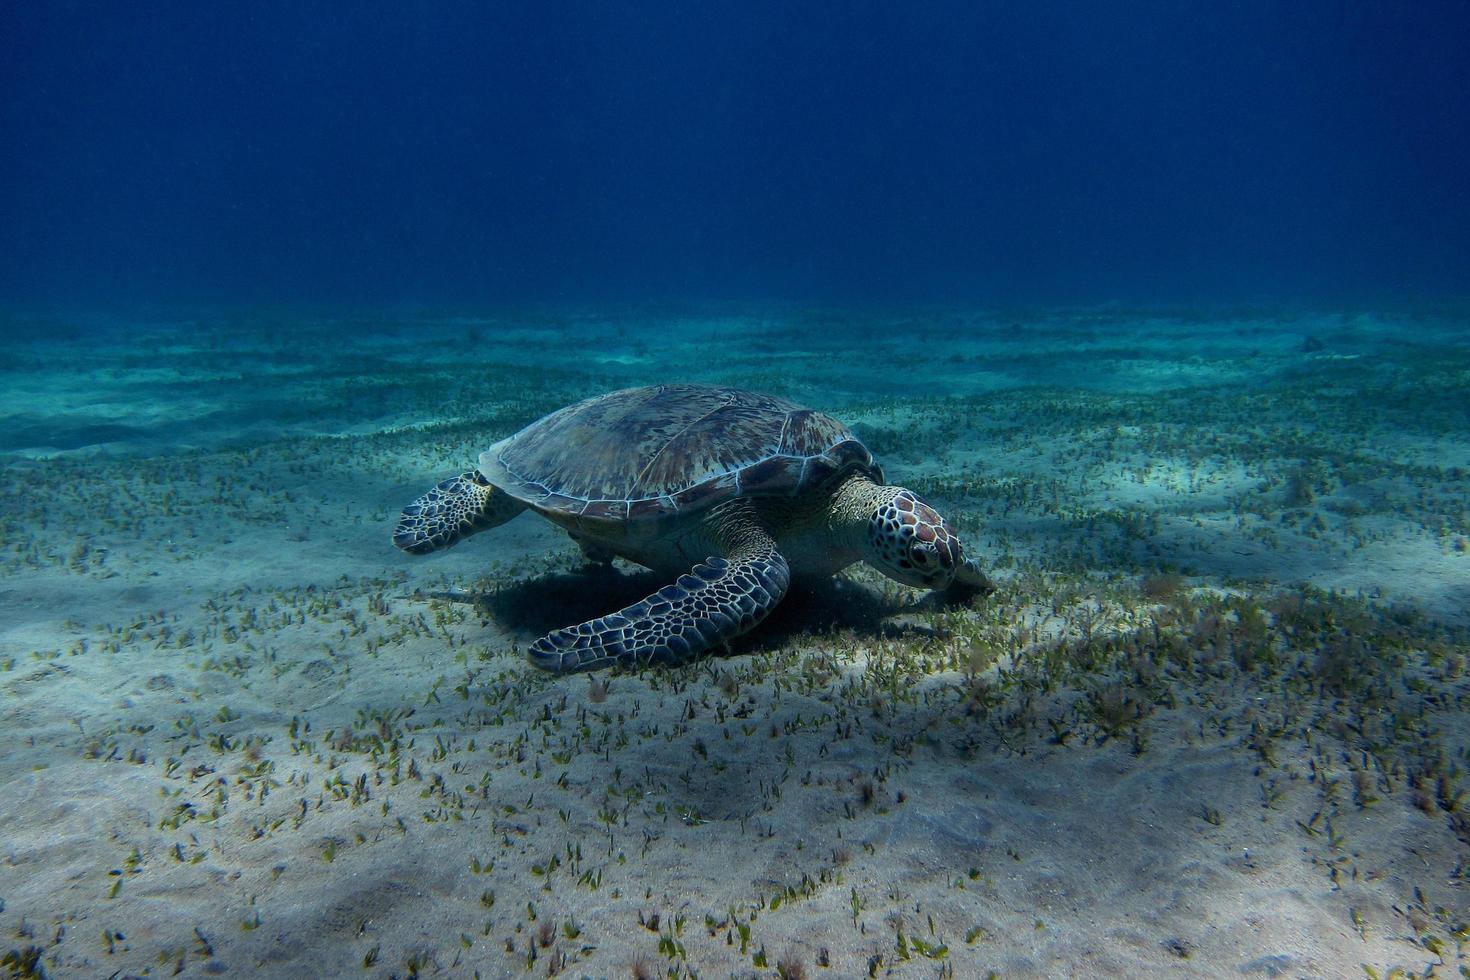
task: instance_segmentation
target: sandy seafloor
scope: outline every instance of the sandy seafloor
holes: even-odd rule
[[[1293,314],[1100,311],[1008,314],[629,309],[492,316],[240,317],[105,325],[12,318],[0,360],[0,903],[0,951],[10,974],[58,976],[957,976],[1448,976],[1461,972],[1470,919],[1470,632],[1470,318],[1463,314]],[[554,678],[531,669],[516,652],[546,630],[616,608],[662,583],[634,568],[589,572],[571,541],[531,514],[427,559],[398,554],[388,540],[397,509],[430,484],[471,466],[480,449],[562,403],[616,387],[673,379],[732,383],[791,396],[854,424],[889,472],[958,522],[1002,588],[970,606],[944,606],[855,568],[817,594],[796,595],[733,652],[683,669]]]

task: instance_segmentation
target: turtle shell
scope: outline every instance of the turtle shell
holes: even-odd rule
[[[491,483],[535,508],[592,521],[650,520],[687,515],[742,495],[793,496],[821,486],[848,471],[863,470],[881,482],[881,472],[862,443],[838,420],[778,397],[723,387],[681,384],[621,390],[579,402],[548,415],[480,454],[479,470]]]

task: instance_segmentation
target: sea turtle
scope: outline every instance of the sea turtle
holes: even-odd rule
[[[478,468],[441,482],[405,507],[393,534],[394,545],[409,553],[428,553],[505,522],[528,507],[564,529],[595,562],[619,556],[671,578],[670,585],[617,612],[553,632],[532,643],[528,657],[537,666],[560,673],[615,665],[680,664],[760,624],[783,597],[791,579],[826,577],[862,559],[903,585],[976,594],[992,587],[948,523],[909,489],[883,483],[882,471],[862,443],[840,421],[782,398],[722,386],[667,384],[612,392],[561,408],[481,453]]]

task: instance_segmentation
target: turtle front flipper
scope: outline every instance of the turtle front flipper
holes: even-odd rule
[[[496,488],[481,473],[472,470],[438,484],[403,509],[393,535],[393,543],[402,550],[414,554],[423,554],[449,547],[470,535],[500,525],[525,509],[525,504]]]
[[[555,672],[587,671],[617,664],[628,666],[683,663],[748,631],[762,621],[786,594],[790,575],[788,565],[769,536],[761,534],[727,557],[709,557],[677,580],[650,596],[615,613],[551,633],[532,644],[528,655],[534,665]]]

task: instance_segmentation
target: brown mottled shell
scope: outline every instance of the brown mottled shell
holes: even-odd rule
[[[724,387],[683,384],[628,389],[588,399],[550,414],[480,454],[479,469],[497,487],[532,506],[596,521],[652,520],[687,515],[741,495],[794,496],[823,485],[848,471],[863,470],[881,482],[881,472],[862,443],[839,421],[781,398]]]

